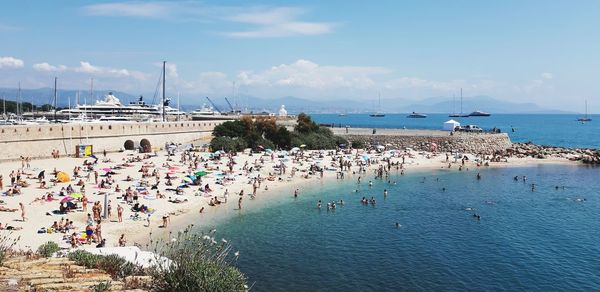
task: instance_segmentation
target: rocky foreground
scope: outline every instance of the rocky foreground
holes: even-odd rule
[[[564,158],[573,161],[580,161],[586,164],[600,165],[600,149],[590,149],[568,148],[550,146],[538,145],[531,143],[513,143],[511,148],[507,150],[507,152],[518,157],[531,157],[541,159],[552,157]]]
[[[129,277],[123,281],[117,281],[104,271],[96,269],[90,269],[77,265],[72,261],[67,258],[32,258],[25,256],[12,256],[4,261],[0,269],[0,291],[145,291],[133,288],[140,277]]]

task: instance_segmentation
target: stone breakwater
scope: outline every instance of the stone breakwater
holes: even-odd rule
[[[600,165],[600,149],[590,149],[568,148],[550,146],[538,145],[531,143],[514,143],[508,152],[513,155],[519,157],[531,157],[541,159],[552,157],[564,158],[573,161],[580,161],[585,164],[589,164]]]
[[[358,142],[364,144],[366,147],[371,146],[382,145],[393,148],[402,149],[409,148],[420,151],[457,152],[491,155],[500,153],[512,148],[512,144],[507,134],[503,133],[470,133],[456,132],[451,135],[450,132],[443,131],[423,130],[391,129],[375,129],[375,134],[372,129],[351,129],[337,128],[332,130],[335,134],[341,136],[354,143]]]

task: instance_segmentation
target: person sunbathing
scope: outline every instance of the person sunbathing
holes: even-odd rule
[[[4,226],[1,222],[0,225],[0,230],[21,230],[24,228],[20,227],[17,227],[11,226],[7,224],[4,224]]]
[[[2,206],[0,206],[0,212],[15,212],[19,210],[16,208],[9,208]]]

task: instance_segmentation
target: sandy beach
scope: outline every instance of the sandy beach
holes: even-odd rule
[[[166,238],[170,232],[175,233],[190,224],[207,227],[240,213],[257,211],[272,202],[293,199],[294,190],[298,189],[301,196],[303,186],[307,184],[326,183],[339,177],[339,159],[351,162],[350,170],[344,170],[345,179],[372,178],[379,168],[386,168],[389,160],[391,165],[389,173],[393,175],[397,172],[433,171],[439,169],[459,171],[461,160],[450,157],[447,162],[445,153],[387,151],[367,153],[361,150],[354,150],[350,153],[336,155],[334,151],[298,151],[295,156],[286,152],[239,153],[230,159],[225,154],[218,160],[211,159],[211,154],[206,152],[190,152],[186,161],[182,161],[184,151],[180,150],[169,157],[164,149],[149,157],[131,152],[109,153],[105,156],[101,153],[97,153],[98,162],[91,167],[98,173],[98,185],[95,180],[93,171],[89,173],[83,169],[84,160],[90,163],[93,159],[63,157],[56,159],[33,160],[29,164],[19,161],[2,163],[0,173],[3,177],[3,186],[1,199],[4,211],[0,213],[0,223],[16,230],[0,230],[2,234],[20,238],[16,248],[24,250],[33,249],[48,241],[54,241],[64,248],[71,248],[70,236],[74,231],[81,242],[85,233],[88,214],[92,214],[92,207],[95,201],[102,205],[105,192],[110,202],[111,216],[102,220],[101,227],[102,238],[106,239],[106,246],[117,246],[119,237],[124,234],[128,245],[147,243],[151,232],[153,238],[160,237]],[[509,158],[507,162],[488,162],[489,167],[522,166],[543,163],[575,163],[563,158],[551,157],[543,160],[531,158]],[[21,194],[5,195],[10,186],[10,173],[23,172],[21,180],[30,185],[20,188]],[[71,198],[65,189],[60,197],[61,190],[71,185],[74,193],[81,193],[81,186],[75,186],[81,180],[85,188],[85,196],[88,200],[87,211],[83,211],[81,198]],[[137,193],[138,203],[147,207],[147,211],[135,212],[132,208],[136,202],[125,203],[123,196],[128,188]],[[48,231],[55,221],[63,219],[73,222],[73,228],[65,233]],[[461,170],[473,172],[485,165],[486,161],[479,163],[474,154],[469,156]],[[54,169],[64,172],[70,176],[70,182],[52,183]],[[69,201],[78,207],[63,215],[52,213],[60,208],[60,203]],[[185,177],[200,171],[204,172],[199,185],[189,185],[191,180]],[[40,188],[38,173],[45,171],[46,188]],[[142,181],[141,168],[145,165],[150,175]],[[123,209],[122,222],[118,221],[117,211],[120,205]],[[40,199],[49,193],[53,193],[53,200]],[[24,207],[26,220],[22,222],[21,202]],[[74,177],[75,167],[82,167],[78,177]],[[222,203],[211,206],[211,199],[216,198]],[[109,180],[104,189],[100,188],[101,180]],[[360,164],[364,164],[365,173],[359,174]],[[180,189],[180,195],[176,195],[175,188],[186,185]],[[168,174],[171,178],[171,186],[166,185]],[[166,228],[162,227],[165,216],[168,223]],[[230,173],[227,163],[234,162]],[[285,165],[285,173],[279,168],[281,164]],[[256,196],[251,196],[256,183]],[[242,209],[237,208],[241,197]],[[211,191],[203,191],[207,184]],[[158,176],[160,182],[154,190]],[[164,197],[156,196],[158,190]],[[113,173],[108,177],[107,172]]]

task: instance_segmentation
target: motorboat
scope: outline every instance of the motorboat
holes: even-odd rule
[[[487,117],[491,115],[490,113],[485,112],[477,110],[478,111],[475,111],[469,114],[470,117]]]
[[[408,118],[427,118],[427,115],[425,114],[413,112],[406,117]]]

